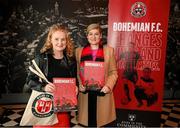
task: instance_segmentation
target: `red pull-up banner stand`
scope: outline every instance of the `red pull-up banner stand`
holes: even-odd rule
[[[119,76],[117,84],[114,90],[115,100],[117,111],[117,126],[122,127],[141,127],[160,126],[160,118],[162,106],[163,94],[165,66],[166,49],[167,39],[168,21],[170,0],[143,0],[139,1],[135,0],[109,0],[108,35],[108,44],[115,48]]]

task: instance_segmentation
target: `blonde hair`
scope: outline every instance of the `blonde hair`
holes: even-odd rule
[[[100,33],[102,33],[102,29],[100,25],[96,23],[92,23],[94,24],[90,24],[87,28],[87,35],[89,32],[90,31],[94,29],[98,29]]]
[[[66,35],[66,41],[67,45],[65,51],[66,51],[66,55],[70,57],[74,56],[73,55],[74,46],[72,40],[71,42],[71,38],[69,34],[67,33],[69,33],[66,27],[62,25],[58,24],[55,24],[51,26],[49,30],[47,38],[44,45],[40,51],[42,53],[44,53],[51,49],[53,48],[51,47],[53,47],[51,42],[52,34],[57,31],[61,31],[65,33]]]

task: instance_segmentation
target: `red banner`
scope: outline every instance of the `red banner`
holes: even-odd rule
[[[164,77],[164,73],[166,50],[167,36],[168,22],[169,8],[170,0],[164,0],[166,1],[159,0],[151,1],[143,0],[139,1],[135,0],[109,0],[108,41],[109,45],[115,48],[116,54],[117,64],[119,72],[119,78],[116,86],[114,91],[116,107],[123,110],[130,110],[158,112],[159,113],[161,112],[163,95]]]

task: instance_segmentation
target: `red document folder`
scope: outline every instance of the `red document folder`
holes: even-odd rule
[[[104,71],[105,73],[104,68],[104,62],[87,61],[86,61],[84,63],[84,84],[83,84],[86,88],[86,90],[98,91],[104,86],[105,80],[104,73],[105,75]]]
[[[53,92],[54,98],[54,112],[65,112],[75,110],[77,110],[77,104],[76,87],[76,79],[74,78],[53,78],[53,82],[56,87],[54,94]]]

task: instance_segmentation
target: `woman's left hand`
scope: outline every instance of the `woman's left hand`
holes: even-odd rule
[[[109,87],[105,86],[101,89],[101,92],[108,93],[111,91]]]

